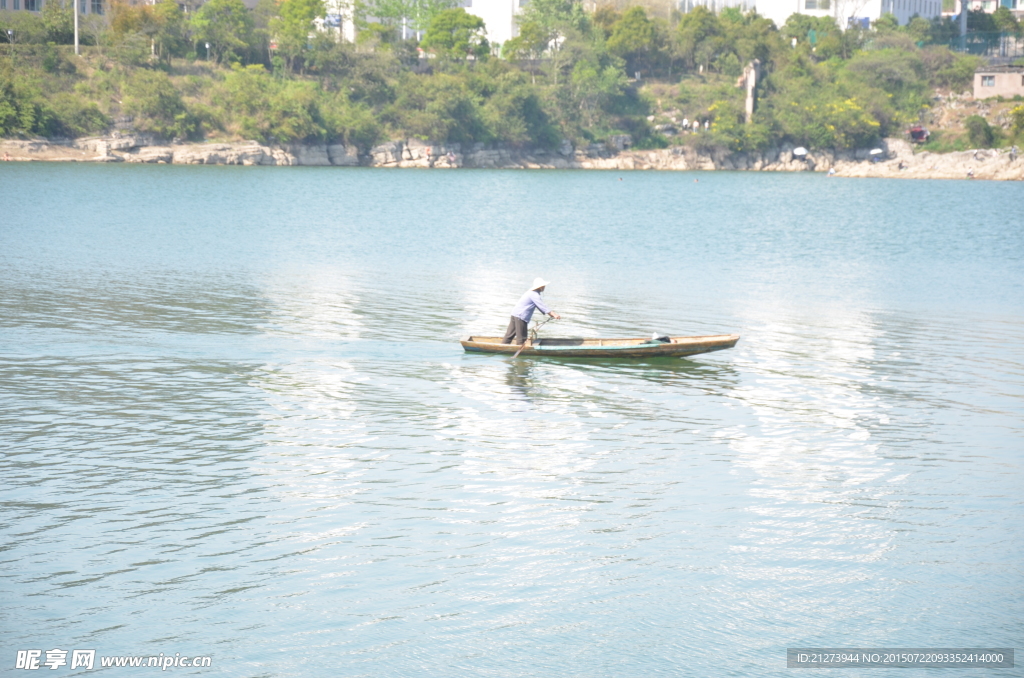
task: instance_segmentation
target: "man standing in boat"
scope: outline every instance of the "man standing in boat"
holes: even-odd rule
[[[555,319],[559,319],[562,317],[546,306],[540,296],[548,282],[538,277],[533,282],[533,286],[521,297],[512,311],[510,322],[502,342],[509,345],[515,338],[515,343],[522,345],[526,341],[528,334],[528,326],[535,308]]]

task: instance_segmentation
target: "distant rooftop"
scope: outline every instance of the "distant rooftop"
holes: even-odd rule
[[[976,73],[994,74],[999,73],[1024,73],[1024,66],[1010,65],[988,65],[976,69]]]

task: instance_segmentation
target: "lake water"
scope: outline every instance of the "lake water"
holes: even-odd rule
[[[89,648],[105,655],[210,655],[212,667],[172,673],[229,676],[461,677],[786,676],[786,647],[1024,647],[1024,185],[1011,183],[831,179],[813,174],[466,171],[21,164],[0,164],[0,597],[1,666],[13,667],[17,649]],[[739,333],[737,348],[686,360],[542,360],[463,354],[459,336],[503,332],[511,307],[535,275],[552,280],[544,297],[565,319],[545,326],[542,337]],[[1022,675],[1019,668],[977,674]]]

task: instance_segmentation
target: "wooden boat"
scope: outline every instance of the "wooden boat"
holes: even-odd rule
[[[740,335],[713,335],[711,336],[669,337],[657,340],[640,338],[601,339],[567,338],[540,338],[527,342],[519,356],[586,357],[650,357],[687,356],[732,348],[739,341]],[[517,344],[501,344],[502,337],[484,336],[470,336],[460,340],[465,351],[514,355],[521,347]]]

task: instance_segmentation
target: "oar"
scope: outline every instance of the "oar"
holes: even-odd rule
[[[526,344],[527,338],[524,342],[512,357],[513,359],[517,358],[524,348],[525,348]]]
[[[534,340],[537,338],[537,333],[542,326],[554,318],[549,317],[542,322],[536,325],[532,332]],[[526,342],[530,340],[529,333],[528,331],[528,336],[524,340],[524,342],[521,346],[513,356],[512,355],[513,359],[517,358],[518,356],[526,346]]]

